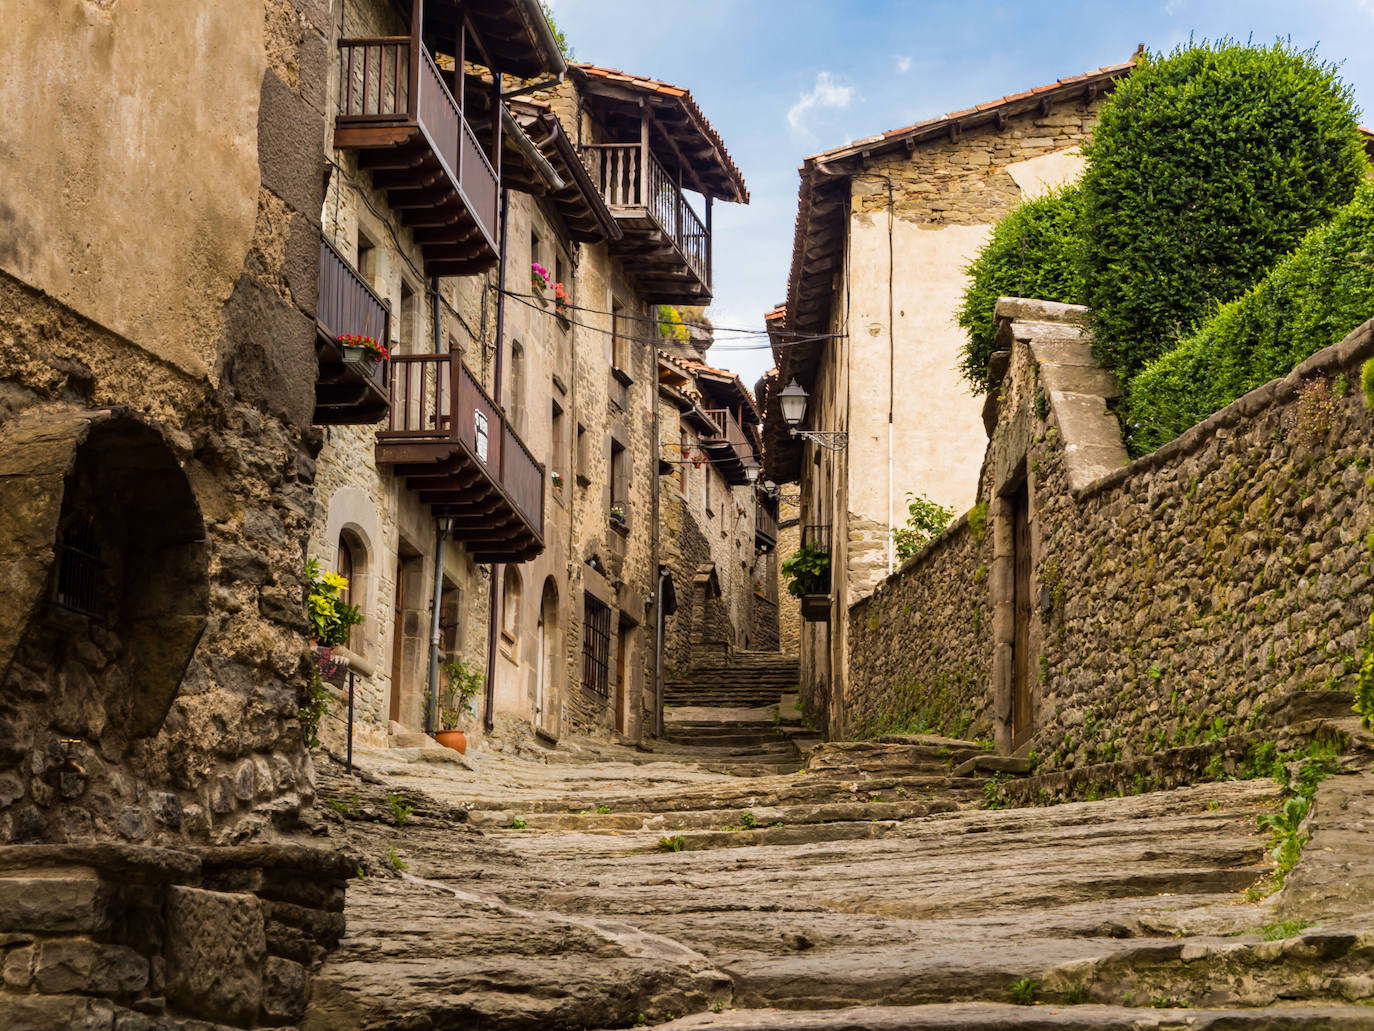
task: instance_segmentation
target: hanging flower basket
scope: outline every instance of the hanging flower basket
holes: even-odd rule
[[[365,364],[370,365],[389,360],[389,351],[386,346],[371,337],[363,335],[341,335],[337,339],[343,359],[346,364]]]
[[[531,288],[536,295],[542,297],[543,293],[549,289],[551,282],[551,275],[548,270],[537,262],[531,264]]]

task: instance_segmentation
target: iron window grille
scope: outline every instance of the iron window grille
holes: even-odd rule
[[[58,568],[56,599],[59,604],[90,616],[102,616],[101,589],[104,571],[99,544],[93,520],[89,517],[75,519],[62,531]]]
[[[586,688],[603,697],[609,697],[610,608],[589,594],[584,598],[583,673],[583,683]]]

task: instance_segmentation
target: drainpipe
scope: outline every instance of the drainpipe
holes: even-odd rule
[[[436,520],[435,543],[434,585],[432,600],[428,686],[429,697],[425,719],[427,733],[432,734],[437,730],[438,708],[438,678],[442,589],[446,544],[449,528],[449,520],[439,516]],[[432,350],[436,355],[443,352],[443,343],[440,288],[440,279],[436,276],[430,278],[431,306]]]
[[[664,732],[663,647],[665,616],[663,600],[666,582],[670,574],[666,566],[658,566],[659,574],[655,597],[656,618],[655,669],[655,735],[661,738]]]
[[[496,325],[496,348],[493,384],[493,396],[505,419],[502,403],[502,377],[504,341],[504,322],[506,299],[507,232],[509,212],[509,190],[503,187],[500,217]],[[487,732],[494,730],[494,680],[496,669],[498,598],[500,579],[498,572],[504,568],[493,563],[490,575],[488,617],[488,649],[484,703],[484,727]]]

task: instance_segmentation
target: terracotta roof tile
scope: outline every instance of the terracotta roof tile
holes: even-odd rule
[[[690,120],[696,124],[707,140],[718,152],[726,174],[736,185],[744,203],[748,202],[749,194],[741,173],[726,149],[719,135],[695,102],[689,90],[662,81],[583,63],[577,63],[572,66],[590,77],[612,80],[625,83],[634,88],[673,99],[680,104]]]

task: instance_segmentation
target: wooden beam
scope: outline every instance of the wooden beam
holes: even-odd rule
[[[652,106],[646,104],[644,108],[649,124],[658,131],[668,144],[679,164],[679,168],[687,171],[698,192],[709,197],[709,191],[702,183],[695,169],[682,153],[677,143],[665,129],[654,114]]]

